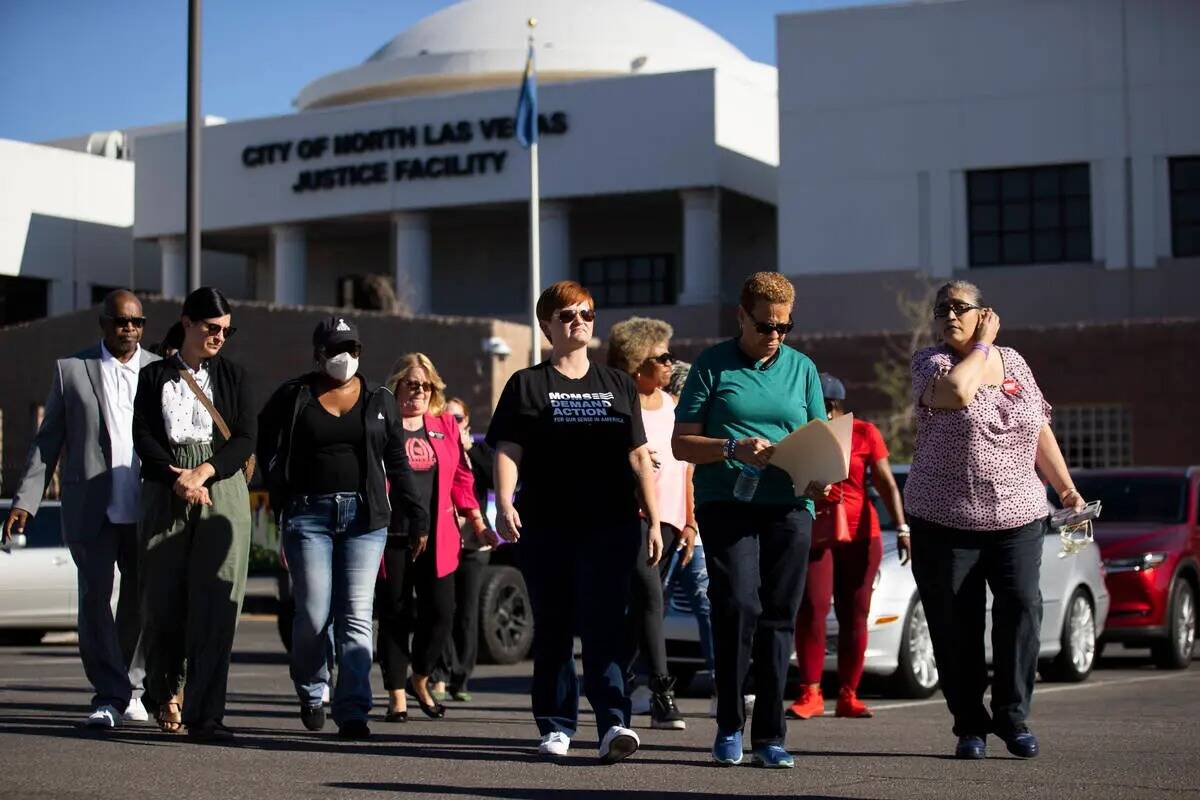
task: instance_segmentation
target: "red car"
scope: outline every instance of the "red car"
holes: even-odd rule
[[[1197,600],[1200,596],[1200,467],[1195,467],[1085,470],[1072,472],[1077,487],[1087,500],[1102,500],[1101,517],[1095,522],[1095,539],[1102,555],[1111,602],[1102,641],[1149,647],[1159,668],[1182,669],[1191,663],[1197,622]]]

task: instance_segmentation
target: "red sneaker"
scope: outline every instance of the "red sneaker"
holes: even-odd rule
[[[855,690],[848,688],[842,688],[839,693],[835,713],[836,717],[857,718],[873,718],[873,712],[857,698]]]
[[[824,702],[821,688],[806,685],[802,689],[799,698],[788,707],[787,714],[790,718],[805,720],[824,715]]]

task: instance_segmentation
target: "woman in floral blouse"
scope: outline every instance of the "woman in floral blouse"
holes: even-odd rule
[[[987,733],[995,733],[1013,754],[1028,759],[1038,754],[1038,741],[1026,724],[1035,677],[1042,609],[1038,578],[1049,513],[1043,478],[1052,485],[1064,506],[1081,507],[1085,502],[1076,490],[1050,426],[1050,411],[1025,360],[1013,349],[994,345],[1000,322],[995,310],[985,307],[978,287],[964,281],[951,281],[938,290],[932,315],[943,344],[916,352],[912,360],[913,395],[917,413],[917,444],[904,496],[911,529],[911,547],[914,575],[930,628],[944,695],[953,718],[957,758],[984,758]],[[985,659],[986,587],[993,591],[993,678],[990,716],[982,701],[989,681]]]

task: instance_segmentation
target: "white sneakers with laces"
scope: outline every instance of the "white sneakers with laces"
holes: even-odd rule
[[[121,714],[116,708],[111,705],[104,705],[93,710],[84,723],[87,728],[116,728],[120,724]]]
[[[545,735],[541,739],[538,748],[539,755],[559,757],[567,755],[570,745],[570,739],[565,733],[555,731]]]
[[[640,739],[633,730],[620,726],[614,726],[609,728],[600,742],[599,755],[602,763],[610,764],[624,759],[636,752],[640,746]]]
[[[140,698],[132,698],[126,708],[123,714],[124,720],[136,722],[145,722],[149,720],[149,715]]]

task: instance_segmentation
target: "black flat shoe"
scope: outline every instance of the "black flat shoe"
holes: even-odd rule
[[[383,721],[389,723],[406,723],[408,720],[408,715],[407,710],[403,711],[388,711]]]
[[[432,719],[442,719],[445,715],[445,706],[435,701],[433,705],[427,705],[420,697],[412,683],[411,678],[406,681],[406,691],[415,698],[418,705],[423,713],[428,717]]]
[[[339,726],[338,735],[339,738],[349,740],[366,740],[370,738],[370,730],[368,725],[365,720],[355,719],[345,721]]]
[[[207,743],[226,743],[233,742],[236,738],[233,732],[219,721],[210,720],[195,726],[188,726],[187,736],[191,741]]]

